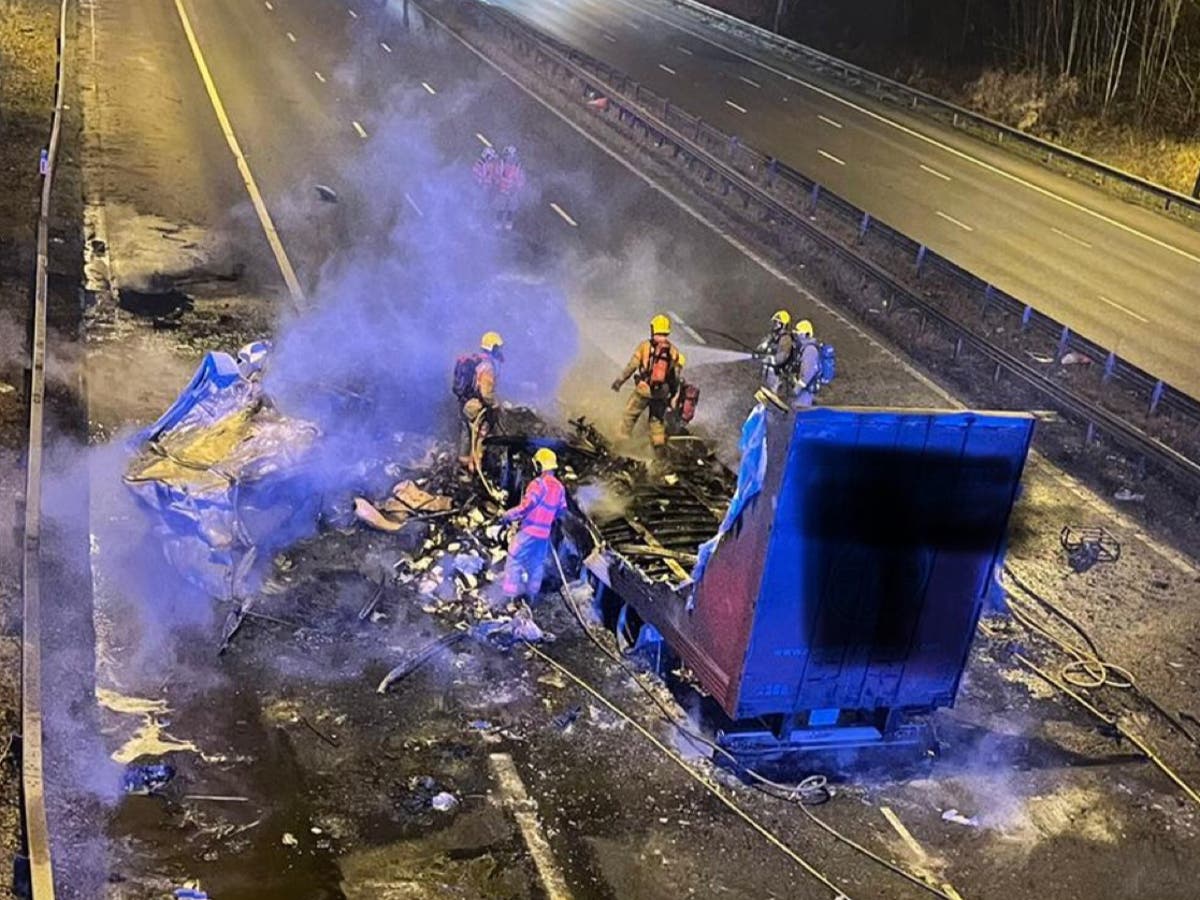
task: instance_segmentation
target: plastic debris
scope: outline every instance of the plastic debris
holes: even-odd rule
[[[1060,363],[1065,366],[1070,365],[1088,365],[1092,364],[1092,359],[1086,355],[1075,351],[1067,352],[1061,359]]]
[[[458,799],[452,794],[446,791],[442,791],[432,797],[430,804],[433,808],[441,812],[449,812],[459,805]]]
[[[942,814],[942,820],[969,827],[978,827],[979,823],[975,817],[967,817],[961,814],[957,809],[952,808],[945,810]]]
[[[210,895],[199,887],[191,884],[176,888],[173,892],[173,897],[177,900],[211,900]]]
[[[282,844],[289,847],[295,847],[299,846],[299,841],[291,832],[285,832],[282,836]]]
[[[1113,496],[1115,500],[1123,502],[1141,502],[1145,500],[1145,495],[1132,492],[1127,488],[1123,488],[1115,492]]]
[[[561,731],[567,732],[579,718],[583,710],[582,706],[574,706],[557,716],[552,720],[552,724]]]
[[[168,764],[147,764],[128,767],[123,775],[122,784],[123,791],[127,794],[138,795],[149,795],[160,789],[173,779],[175,775],[175,768]]]

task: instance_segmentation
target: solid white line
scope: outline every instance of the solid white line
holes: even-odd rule
[[[551,202],[550,205],[553,210],[568,224],[573,227],[578,227],[578,222],[576,221],[561,207],[557,203]]]
[[[426,82],[421,82],[422,87],[431,95],[436,95],[436,90]]]
[[[325,84],[326,80],[322,74],[318,71],[314,71],[314,75],[319,82]]]
[[[1049,189],[1033,183],[949,145],[843,97],[712,39],[706,35],[623,0],[616,0],[622,5],[636,9],[641,13],[775,74],[855,111],[947,153],[972,163],[990,172],[1101,221],[1196,263],[1200,263],[1200,257],[1081,204],[1055,193]]]
[[[1115,308],[1143,324],[1147,324],[1150,320],[1131,310],[1121,304],[1102,295],[1098,295],[1099,299],[1103,302]]]
[[[350,17],[357,19],[358,18],[358,14],[352,9],[348,9],[348,14],[349,12]]]
[[[827,159],[839,165],[844,166],[845,162],[837,157],[821,149],[818,149],[818,154]]]
[[[676,48],[679,52],[689,56],[693,56],[695,52],[685,47],[677,45]]]
[[[352,125],[355,130],[361,138],[365,139],[369,136],[362,125],[358,121],[353,121]]]
[[[974,228],[943,212],[937,210],[936,215],[966,231],[971,232],[975,229]]]
[[[761,88],[761,84],[755,81],[744,76],[738,75],[739,80],[753,87],[757,88]]]
[[[489,755],[489,766],[498,783],[499,794],[504,806],[509,807],[528,848],[549,900],[570,900],[571,894],[564,877],[555,860],[548,842],[542,831],[541,824],[533,807],[511,757],[507,754],[498,753]]]
[[[883,816],[898,834],[916,859],[922,863],[928,861],[928,855],[896,815],[889,807],[883,806],[879,809]]]
[[[404,194],[405,199],[408,203],[419,216],[423,217],[423,212],[408,193]]]
[[[1093,245],[1085,240],[1076,237],[1056,227],[1051,226],[1051,229],[1054,233],[1075,243],[1088,249],[1092,249]]]
[[[660,63],[658,67],[669,74],[675,75],[677,71],[665,65]]]
[[[676,312],[672,311],[668,311],[668,315],[695,341],[701,345],[706,345],[707,341],[694,329]]]
[[[819,113],[818,118],[825,123],[831,126],[840,129],[844,128],[842,124],[830,118],[820,114]]]
[[[286,34],[287,38],[292,42],[295,43],[297,39],[293,33],[289,31]]]
[[[239,171],[294,304],[298,306],[303,300],[304,294],[240,146],[216,88],[181,0],[174,1],[196,64],[227,143],[236,160]]]
[[[919,164],[920,169],[936,177],[948,182],[952,180],[950,176],[944,174],[930,167],[923,164]]]
[[[385,42],[380,41],[380,46],[385,52],[389,53],[393,52],[391,47]]]
[[[723,102],[743,114],[747,113],[747,109],[730,100],[727,99]]]
[[[492,143],[481,133],[477,133],[475,135],[482,144],[487,147],[493,147]]]

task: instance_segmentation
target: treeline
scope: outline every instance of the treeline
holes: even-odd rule
[[[791,36],[876,69],[923,63],[932,67],[1034,73],[1048,82],[1069,81],[1080,105],[1101,115],[1157,125],[1181,133],[1194,134],[1200,127],[1200,0],[783,0],[781,29]],[[776,12],[778,0],[709,0],[770,28]]]

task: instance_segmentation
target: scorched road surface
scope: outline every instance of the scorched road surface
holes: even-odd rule
[[[166,754],[180,769],[167,797],[119,799],[92,867],[64,873],[63,896],[157,898],[191,877],[220,899],[558,896],[537,848],[539,826],[551,860],[575,897],[819,897],[832,895],[576,686],[564,686],[540,663],[464,644],[383,697],[373,691],[383,673],[421,648],[441,627],[411,597],[388,595],[379,621],[359,623],[356,613],[400,551],[390,539],[364,531],[325,534],[279,557],[258,608],[280,621],[250,621],[221,660],[214,655],[219,614],[174,579],[121,501],[119,442],[92,461],[93,568],[96,580],[97,672],[110,752]],[[583,348],[561,398],[564,409],[613,419],[620,401],[604,388],[655,310],[669,308],[684,334],[716,329],[750,341],[778,305],[812,317],[846,361],[838,402],[942,404],[946,399],[859,332],[808,302],[415,15],[406,31],[396,5],[383,9],[302,0],[184,2],[184,9],[243,155],[307,293],[321,299],[322,275],[352,251],[420,242],[440,170],[465,171],[484,143],[520,145],[532,187],[513,234],[502,236],[515,282],[560,282],[583,333]],[[96,433],[149,419],[181,385],[200,351],[261,333],[286,297],[172,3],[97,4],[99,142],[90,196],[106,212],[129,207],[119,231],[107,217],[113,273],[138,273],[180,310],[109,309],[95,338],[103,365],[88,365]],[[1114,884],[1157,897],[1191,897],[1195,822],[1156,774],[1114,753],[1084,720],[1001,677],[986,645],[974,665],[963,705],[942,719],[951,737],[935,782],[881,783],[845,792],[821,813],[862,841],[975,897],[1027,896],[1049,885],[1059,897],[1103,897]],[[738,788],[737,800],[855,898],[922,896],[922,892],[822,837],[789,805]],[[562,636],[550,650],[650,724],[652,709],[579,634],[554,600],[545,601],[537,617]],[[729,436],[743,413],[753,371],[699,364],[707,429]],[[1037,513],[1049,519],[1097,514],[1043,471]],[[1184,578],[1148,544],[1130,535],[1129,553],[1166,589]],[[513,352],[538,352],[563,323],[535,321],[511,339]],[[1028,561],[1057,565],[1051,527],[1014,543]],[[1183,657],[1195,629],[1178,623],[1156,643],[1168,660]],[[533,836],[510,769],[493,755],[507,753],[537,810]],[[437,790],[453,792],[461,805],[445,813],[428,805]],[[974,829],[941,819],[949,805],[979,819]],[[415,151],[405,129],[425,134],[436,152]],[[140,607],[128,575],[155,588]],[[1105,633],[1120,633],[1122,610],[1114,601]],[[380,194],[397,200],[388,217],[371,200]],[[243,279],[225,278],[231,258],[244,262]],[[198,289],[191,309],[169,291]],[[493,235],[464,230],[462,241],[491,242]],[[1115,802],[1117,778],[1137,801]],[[333,205],[317,198],[318,183],[338,194]],[[88,788],[107,777],[96,759]],[[378,303],[406,303],[401,287]]]
[[[1200,237],[1194,229],[1111,196],[955,130],[863,97],[739,36],[706,25],[689,9],[661,0],[487,0],[509,10],[547,34],[612,65],[683,108],[800,171],[871,214],[984,279],[1193,396],[1200,396],[1200,311],[1194,301],[1200,277]]]

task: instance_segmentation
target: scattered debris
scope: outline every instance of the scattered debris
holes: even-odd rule
[[[306,717],[301,716],[298,721],[320,739],[332,747],[336,748],[340,747],[340,742],[335,738],[317,729]]]
[[[442,791],[432,797],[430,804],[434,809],[443,812],[448,812],[459,806],[459,800],[452,794],[446,791]]]
[[[549,673],[541,676],[537,680],[538,684],[543,684],[557,689],[561,689],[565,688],[567,683],[559,671],[553,671]]]
[[[335,190],[323,184],[318,184],[314,186],[319,198],[324,202],[333,203],[338,202],[338,196]]]
[[[583,711],[583,707],[578,705],[570,708],[553,719],[552,724],[559,730],[565,733],[569,731],[574,724],[579,718]]]
[[[964,816],[956,809],[952,808],[944,811],[941,817],[945,821],[969,827],[980,827],[977,818]]]
[[[354,512],[358,519],[378,530],[390,532],[398,532],[410,517],[428,518],[451,514],[453,510],[450,498],[429,493],[410,480],[400,482],[393,487],[390,497],[376,506],[360,496],[354,499]]]
[[[197,884],[187,884],[178,888],[173,891],[173,897],[177,900],[210,900],[210,896],[206,892],[199,888]]]
[[[384,694],[392,684],[405,678],[414,672],[441,650],[454,644],[466,636],[467,632],[456,632],[444,636],[429,644],[410,660],[392,669],[387,674],[377,687],[377,693]]]
[[[1114,493],[1113,498],[1118,501],[1125,502],[1141,502],[1145,500],[1145,495],[1132,492],[1127,488],[1123,488]]]
[[[386,576],[381,578],[378,584],[368,600],[360,610],[358,614],[358,620],[363,621],[372,616],[376,607],[384,592],[386,584]]]
[[[1060,534],[1060,544],[1067,553],[1068,563],[1075,573],[1082,574],[1098,563],[1111,563],[1119,559],[1121,552],[1121,544],[1104,526],[1064,526]]]
[[[480,719],[478,720],[474,720],[468,723],[468,727],[474,730],[486,731],[490,730],[495,726],[489,721]]]
[[[172,780],[175,775],[175,768],[168,764],[147,764],[128,767],[123,775],[122,786],[124,793],[134,795],[149,795],[159,790]]]
[[[183,798],[187,800],[215,802],[249,802],[248,798],[243,796],[229,795],[214,795],[188,794]]]
[[[8,394],[15,392],[15,387],[7,382],[0,381],[0,395]]]
[[[1061,358],[1060,363],[1065,366],[1074,365],[1088,365],[1092,364],[1093,360],[1085,354],[1076,351],[1072,351],[1067,353]]]
[[[290,832],[285,832],[282,836],[281,841],[283,845],[290,847],[299,847],[299,840]]]

